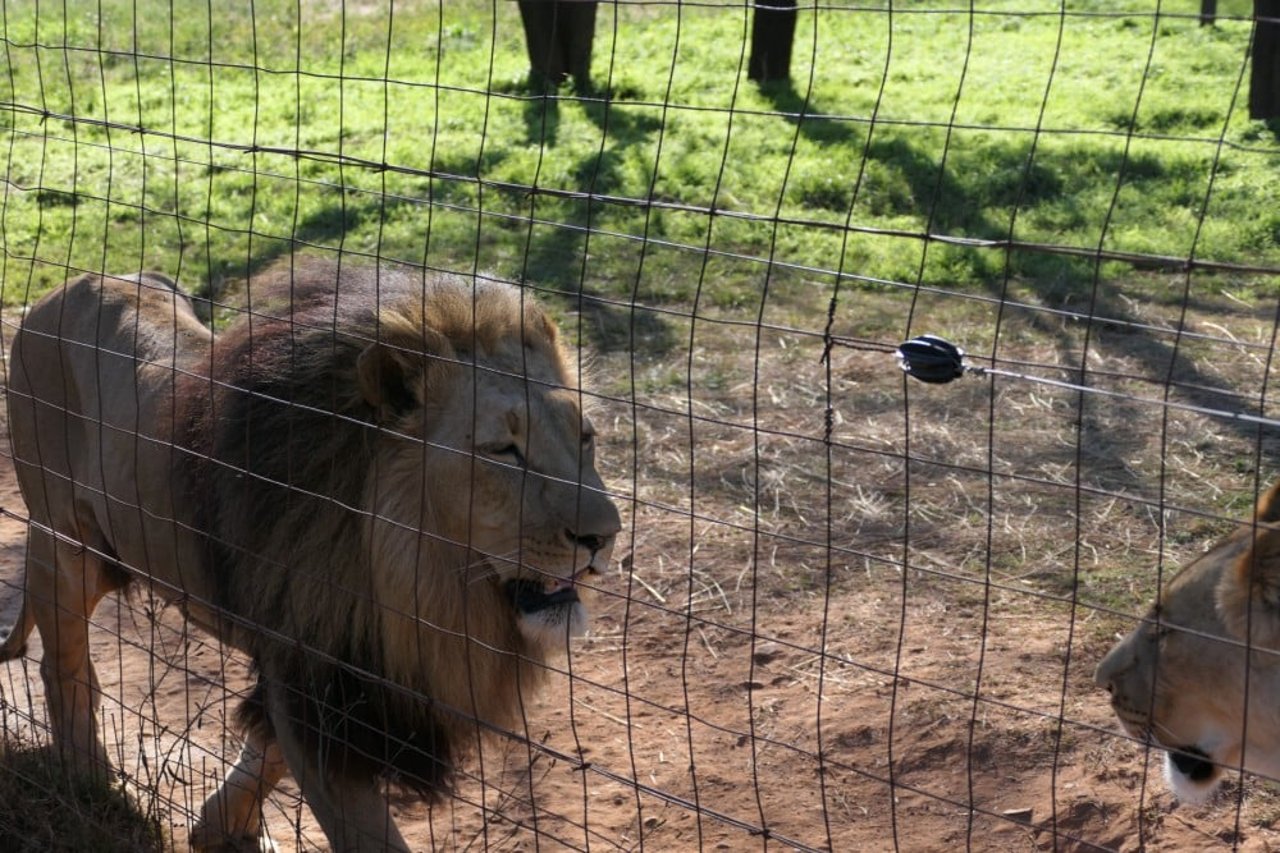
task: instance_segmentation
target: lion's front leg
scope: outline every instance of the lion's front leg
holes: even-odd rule
[[[276,786],[287,770],[279,745],[263,733],[259,727],[252,727],[248,733],[238,761],[221,786],[202,806],[200,816],[191,833],[190,844],[193,850],[247,849],[274,850],[274,846],[262,828],[262,806],[265,799]]]
[[[29,530],[26,569],[26,606],[31,608],[44,648],[40,669],[45,688],[54,745],[64,757],[77,766],[98,771],[109,763],[97,729],[96,713],[100,702],[100,687],[90,656],[88,633],[89,619],[100,600],[111,587],[105,576],[105,567],[100,558],[86,548],[55,541],[51,534],[33,527]]]
[[[410,851],[394,823],[387,800],[373,779],[363,781],[341,775],[340,768],[329,767],[317,752],[307,749],[298,730],[300,725],[289,712],[283,695],[287,688],[267,684],[266,709],[280,749],[289,768],[300,787],[304,798],[331,843],[334,853],[356,853],[360,851]]]

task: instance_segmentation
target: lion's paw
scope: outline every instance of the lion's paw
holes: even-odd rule
[[[214,829],[208,825],[199,825],[192,829],[189,841],[191,852],[196,853],[278,853],[278,849],[271,838],[265,831],[255,836],[243,836],[233,837]]]

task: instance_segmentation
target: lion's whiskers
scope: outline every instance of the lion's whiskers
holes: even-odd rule
[[[504,573],[499,566],[510,566],[513,572],[518,566],[518,562],[514,558],[518,556],[520,549],[514,549],[503,554],[497,554],[493,555],[481,553],[476,559],[455,569],[460,574],[470,574],[473,570],[478,568],[483,569],[467,578],[465,585],[469,586],[479,581],[500,576]]]
[[[554,572],[546,569],[540,569],[523,562],[520,558],[523,549],[518,547],[503,554],[482,554],[475,560],[457,569],[458,573],[470,573],[474,568],[484,569],[467,578],[465,585],[469,586],[482,580],[509,576],[513,577],[522,573],[536,579],[560,577]]]
[[[1150,729],[1155,729],[1170,737],[1171,741],[1176,739],[1174,737],[1174,733],[1168,726],[1163,724],[1156,720],[1152,719],[1148,724]]]

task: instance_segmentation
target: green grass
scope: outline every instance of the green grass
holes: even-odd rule
[[[4,303],[23,303],[66,276],[66,267],[118,270],[152,267],[179,275],[190,289],[218,291],[286,252],[291,240],[453,268],[477,267],[573,293],[585,273],[587,291],[650,305],[678,304],[754,313],[765,272],[757,257],[892,282],[996,288],[1008,272],[1052,292],[1089,283],[1093,266],[1040,253],[996,250],[925,242],[896,232],[1024,241],[1263,265],[1280,263],[1280,151],[1273,132],[1231,104],[1249,34],[1247,21],[1199,27],[1196,2],[1151,2],[1071,2],[1065,18],[1050,0],[983,1],[972,18],[941,2],[912,3],[907,10],[824,8],[799,15],[792,85],[761,87],[746,80],[743,44],[750,23],[740,7],[600,6],[591,93],[530,91],[521,25],[514,3],[470,0],[388,5],[261,0],[250,3],[177,0],[136,15],[134,0],[69,0],[65,4],[5,3],[0,99],[20,107],[0,114],[9,183],[3,200]],[[1248,2],[1220,3],[1223,15],[1247,15]],[[336,162],[337,155],[391,166],[386,170]],[[612,197],[670,203],[656,207],[612,202]],[[700,294],[706,246],[725,254],[712,256]],[[1126,265],[1107,265],[1106,276],[1126,275]],[[298,158],[264,149],[317,152]],[[708,217],[706,207],[744,216]]]

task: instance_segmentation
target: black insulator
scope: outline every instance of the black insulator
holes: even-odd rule
[[[964,375],[966,369],[963,363],[964,351],[948,341],[933,335],[923,335],[900,344],[897,350],[901,368],[909,375],[926,383],[937,384],[947,383]]]

